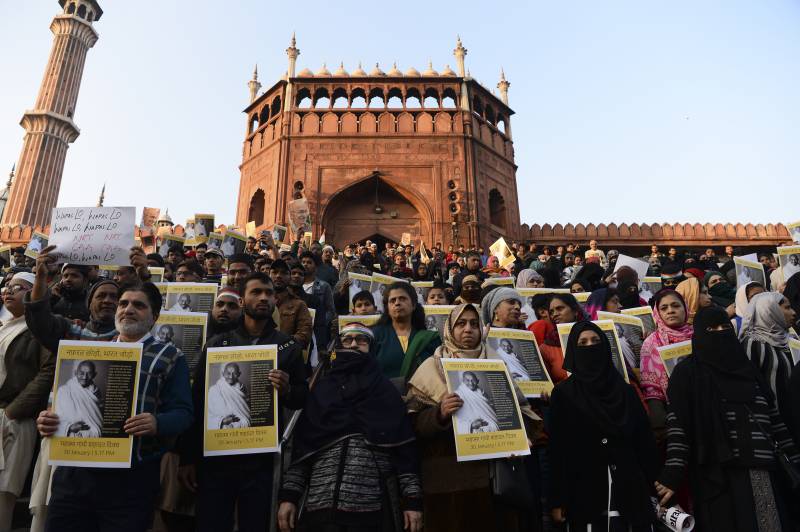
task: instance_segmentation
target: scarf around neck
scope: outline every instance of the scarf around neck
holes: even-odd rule
[[[766,343],[780,349],[786,349],[788,344],[788,325],[779,304],[785,298],[782,294],[774,292],[764,292],[754,296],[750,301],[743,317],[740,338],[748,337],[754,340]]]
[[[653,310],[654,321],[656,326],[656,342],[658,346],[665,346],[680,342],[686,341],[692,338],[693,331],[692,327],[685,320],[683,324],[676,328],[670,327],[662,318],[658,309],[658,305],[663,298],[668,295],[675,295],[683,305],[687,318],[689,314],[686,303],[681,294],[674,290],[666,289],[660,291],[655,302]]]

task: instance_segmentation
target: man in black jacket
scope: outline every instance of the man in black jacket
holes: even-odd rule
[[[273,475],[281,473],[273,468],[274,454],[257,454],[203,457],[203,427],[205,403],[205,370],[208,347],[278,345],[278,369],[271,370],[268,377],[277,392],[280,408],[299,409],[303,407],[308,393],[307,376],[300,346],[290,337],[277,330],[271,317],[276,305],[273,283],[266,274],[255,272],[247,276],[240,284],[241,301],[244,314],[241,324],[237,329],[214,336],[208,342],[195,371],[193,391],[193,400],[197,414],[191,428],[181,437],[178,447],[181,459],[180,480],[190,490],[197,493],[196,515],[198,532],[227,532],[233,530],[235,508],[239,531],[267,530],[270,521]],[[278,419],[279,431],[283,428],[282,420]]]
[[[62,268],[60,282],[53,289],[54,296],[51,300],[51,306],[53,313],[63,316],[71,320],[79,320],[83,322],[88,322],[90,318],[89,310],[86,301],[88,282],[89,266],[66,264]]]

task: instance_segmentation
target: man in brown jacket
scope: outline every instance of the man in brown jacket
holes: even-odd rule
[[[304,349],[308,348],[312,335],[313,323],[307,305],[300,299],[293,295],[289,289],[290,271],[289,265],[282,259],[275,260],[270,269],[270,277],[273,283],[276,294],[276,319],[278,330],[294,338],[297,343]]]
[[[39,411],[47,407],[47,399],[53,383],[56,356],[39,343],[28,328],[25,320],[23,298],[33,287],[34,275],[28,272],[20,272],[4,287],[2,296],[3,304],[13,317],[0,325],[0,530],[10,529],[14,505],[23,488],[32,460],[37,440],[35,419]]]

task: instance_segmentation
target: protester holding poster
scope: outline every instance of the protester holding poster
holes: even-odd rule
[[[671,289],[664,289],[656,295],[654,302],[654,318],[657,329],[643,342],[640,354],[640,377],[641,387],[648,407],[652,425],[660,442],[663,438],[665,428],[666,410],[666,392],[668,381],[668,377],[657,348],[692,339],[692,327],[687,323],[688,311],[685,301],[679,293]]]
[[[294,462],[285,475],[279,495],[278,525],[282,532],[293,530],[301,500],[305,497],[303,514],[296,525],[303,530],[354,530],[349,525],[356,522],[363,530],[384,530],[383,523],[391,521],[410,532],[422,532],[422,491],[415,438],[400,394],[384,375],[374,355],[374,337],[371,330],[360,324],[348,324],[342,328],[333,353],[318,377],[299,418],[294,436]],[[396,475],[399,492],[392,497],[383,479],[390,475]]]
[[[178,447],[181,459],[179,478],[184,486],[197,494],[196,514],[197,530],[201,532],[233,531],[234,509],[238,506],[238,525],[240,530],[267,530],[271,518],[269,502],[272,496],[273,470],[273,456],[269,454],[238,454],[203,457],[205,424],[202,413],[206,411],[206,371],[209,348],[244,346],[277,346],[277,367],[267,372],[267,379],[276,392],[279,404],[292,410],[304,407],[308,390],[305,368],[300,345],[293,339],[276,329],[272,317],[277,303],[273,281],[265,274],[254,271],[241,282],[243,317],[238,328],[215,336],[209,340],[198,364],[193,383],[192,396],[196,415],[190,429],[181,436]],[[278,418],[278,426],[282,428],[282,422]],[[218,375],[211,376],[216,383]]]
[[[644,408],[635,392],[624,380],[613,364],[611,346],[604,332],[594,323],[583,321],[572,327],[567,342],[564,368],[570,372],[570,377],[558,384],[552,393],[548,423],[552,512],[555,523],[568,522],[569,530],[617,530],[650,531],[654,513],[649,494],[658,474],[659,456]]]
[[[278,345],[257,345],[253,346],[235,346],[208,348],[206,360],[206,410],[204,419],[203,452],[205,457],[276,452],[279,447],[278,428],[277,424],[279,409],[275,388],[269,378],[270,373],[276,368]]]
[[[456,451],[451,418],[465,403],[457,393],[448,392],[441,360],[460,359],[467,361],[488,359],[488,350],[478,309],[472,304],[462,304],[454,308],[445,322],[443,342],[434,355],[421,364],[410,380],[406,402],[418,438],[423,474],[425,532],[448,532],[452,530],[495,530],[499,523],[506,525],[503,530],[519,531],[526,530],[528,514],[494,499],[489,486],[489,469],[484,461],[456,461]],[[541,420],[530,408],[523,394],[515,388],[516,402],[523,415],[528,439],[534,442],[541,428]],[[480,512],[465,512],[464,508],[481,508]]]
[[[58,257],[58,262],[86,265],[128,265],[129,250],[135,245],[134,232],[135,207],[80,207],[76,208],[53,208],[49,240],[45,245],[55,246],[55,253]]]
[[[728,316],[722,309],[712,307],[700,310],[694,322],[693,353],[676,367],[670,379],[667,393],[669,404],[666,463],[655,486],[664,507],[688,478],[693,500],[693,512],[698,530],[715,531],[797,530],[792,513],[796,508],[796,495],[785,490],[778,464],[780,452],[797,465],[800,455],[765,385],[765,381],[748,359],[734,332]],[[713,492],[713,497],[699,496]]]
[[[122,422],[121,430],[133,437],[131,468],[110,470],[92,467],[59,466],[54,473],[46,526],[48,530],[80,531],[98,529],[101,523],[117,530],[146,530],[149,525],[159,485],[161,456],[169,449],[169,441],[179,435],[190,425],[193,414],[189,384],[189,369],[179,349],[160,343],[149,333],[161,310],[162,298],[157,288],[149,283],[122,288],[116,315],[119,342],[140,344],[142,352],[135,414]],[[60,420],[56,413],[48,410],[40,412],[37,422],[39,433],[45,437],[55,436],[59,430]],[[97,344],[101,351],[104,344],[113,349],[114,343]],[[157,379],[150,377],[154,374],[164,376]]]

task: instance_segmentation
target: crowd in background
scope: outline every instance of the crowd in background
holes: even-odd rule
[[[789,344],[800,328],[800,273],[784,280],[772,253],[759,254],[767,280],[737,286],[733,247],[705,251],[651,247],[647,276],[659,277],[661,289],[643,298],[640,276],[630,267],[615,268],[620,253],[592,242],[551,247],[511,242],[508,263],[482,249],[366,242],[337,248],[321,243],[302,244],[301,235],[282,250],[263,238],[250,238],[244,252],[226,257],[206,245],[170,248],[166,257],[134,248],[129,262],[110,277],[96,267],[57,264],[49,247],[34,260],[14,248],[2,284],[0,324],[0,531],[9,529],[17,499],[28,494],[33,530],[263,531],[269,529],[323,531],[540,531],[568,525],[570,530],[653,530],[658,527],[654,499],[663,506],[678,504],[696,518],[696,531],[798,531],[799,512],[800,375]],[[139,407],[124,429],[138,440],[131,470],[117,470],[46,466],[47,439],[64,425],[47,409],[59,340],[141,341],[147,357]],[[524,459],[525,487],[516,498],[500,492],[490,461],[457,462],[451,421],[465,399],[446,389],[440,358],[503,358],[486,343],[490,327],[531,330],[555,390],[537,399],[519,399],[532,454]],[[298,411],[286,460],[268,454],[204,457],[202,453],[205,353],[207,347],[278,344],[278,368],[269,375],[283,411],[278,427],[286,429],[291,412]],[[149,268],[164,268],[163,282],[212,282],[221,285],[209,315],[207,341],[199,364],[190,369],[181,352],[149,334],[164,305]],[[642,339],[620,337],[629,383],[612,364],[612,345],[595,323],[597,313],[651,306],[656,329]],[[377,302],[372,291],[351,292],[351,274],[394,276]],[[657,348],[687,340],[693,352],[668,375]],[[453,305],[440,335],[426,327],[423,305]],[[341,316],[382,314],[375,326],[340,322]],[[521,288],[569,289],[535,295],[529,302],[518,293]],[[430,281],[423,300],[408,281]],[[566,340],[558,336],[557,325],[576,322]],[[590,292],[583,304],[572,294]],[[512,286],[494,281],[512,277]]]

